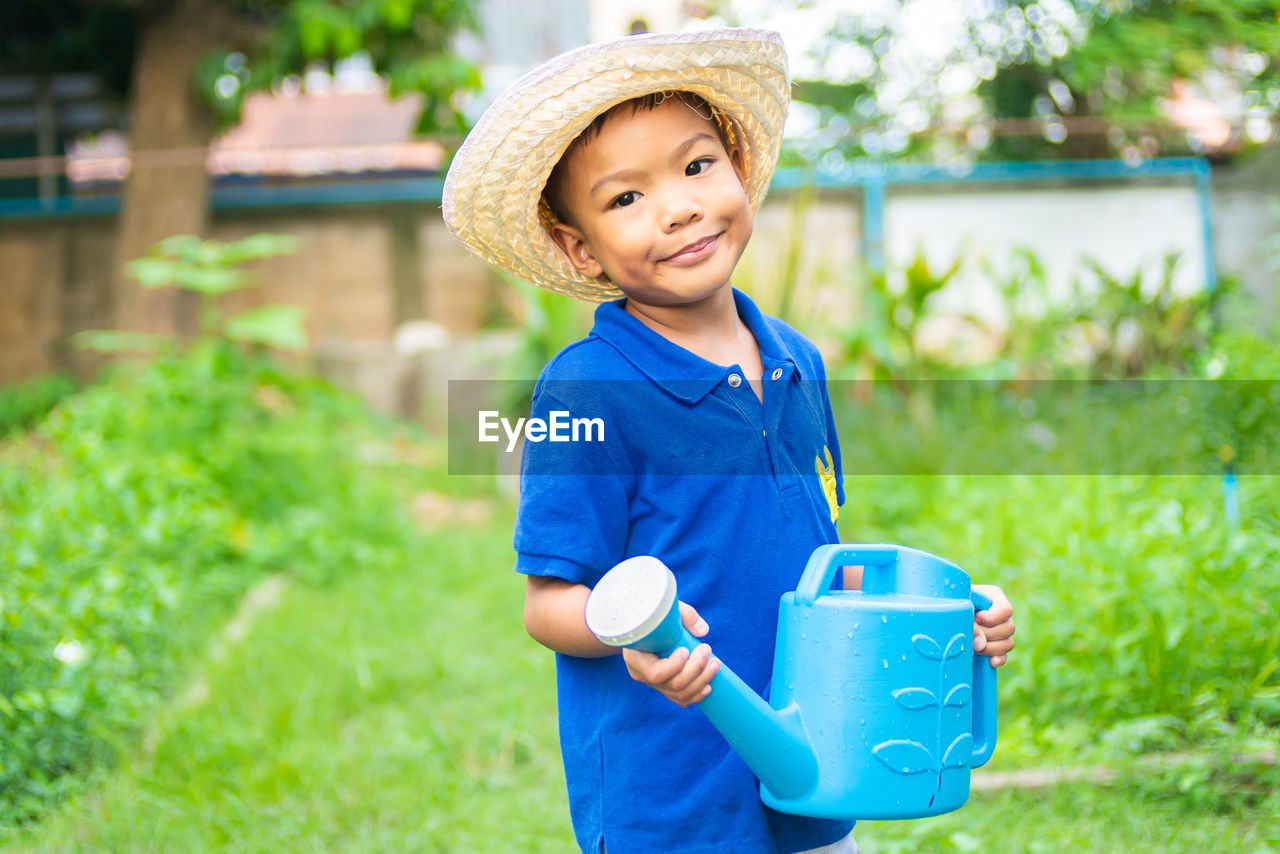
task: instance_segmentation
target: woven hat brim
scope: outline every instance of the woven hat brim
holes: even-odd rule
[[[449,230],[476,254],[505,272],[543,288],[592,301],[603,301],[623,296],[615,286],[579,274],[551,239],[538,214],[538,201],[553,168],[570,144],[601,113],[620,102],[662,90],[683,90],[697,94],[730,117],[737,127],[746,165],[747,191],[753,210],[762,202],[777,160],[791,95],[785,51],[779,33],[747,27],[637,36],[576,49],[539,66],[515,82],[488,109],[456,153],[446,178],[443,196],[444,219]]]

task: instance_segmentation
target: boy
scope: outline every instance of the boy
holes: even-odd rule
[[[516,569],[527,576],[525,625],[533,637],[556,652],[561,744],[575,834],[582,851],[741,854],[806,851],[856,852],[849,823],[775,814],[760,804],[755,778],[703,716],[689,706],[704,697],[719,666],[708,645],[666,658],[603,646],[586,629],[583,612],[588,591],[607,569],[631,555],[654,554],[677,574],[683,620],[696,636],[708,636],[749,686],[764,692],[770,677],[779,596],[793,587],[813,548],[838,539],[835,522],[843,496],[839,449],[821,357],[803,335],[760,311],[729,283],[775,163],[789,99],[785,54],[778,35],[751,29],[640,36],[571,51],[525,76],[499,97],[458,152],[445,185],[444,216],[451,230],[486,260],[539,286],[604,302],[589,336],[556,355],[537,382],[531,415],[547,420],[556,412],[601,420],[602,442],[526,443],[515,536]],[[1011,608],[999,588],[985,588],[997,603],[975,624],[975,645],[1000,665],[1012,644]]]

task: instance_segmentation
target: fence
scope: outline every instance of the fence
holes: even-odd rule
[[[1201,159],[1158,159],[1132,164],[1117,161],[975,164],[956,169],[928,166],[876,166],[839,173],[780,171],[759,216],[749,255],[740,269],[750,285],[763,287],[783,265],[783,255],[798,250],[799,298],[830,311],[856,311],[857,271],[864,260],[873,267],[901,265],[919,251],[940,266],[965,251],[997,260],[1014,245],[1032,248],[1049,266],[1051,288],[1060,292],[1084,255],[1118,275],[1128,275],[1174,250],[1182,256],[1174,286],[1182,290],[1215,286],[1217,266],[1233,270],[1243,247],[1234,242],[1235,257],[1215,251],[1214,210],[1235,200],[1210,197],[1210,167]],[[445,327],[461,342],[515,311],[512,292],[447,234],[440,218],[438,179],[401,179],[309,185],[214,187],[212,237],[232,239],[263,229],[298,234],[301,252],[262,264],[260,289],[234,295],[241,303],[286,302],[304,305],[317,357],[386,408],[398,408],[401,391],[373,388],[398,371],[391,343],[396,329],[410,320],[429,319]],[[108,298],[118,196],[62,197],[49,200],[0,200],[0,383],[27,378],[67,363],[66,338],[80,329],[102,327],[110,321]],[[987,303],[981,280],[961,277],[941,299],[980,313]],[[1264,296],[1273,285],[1267,279],[1253,284]]]

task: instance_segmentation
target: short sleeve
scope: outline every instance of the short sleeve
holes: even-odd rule
[[[606,571],[625,557],[628,529],[628,497],[625,482],[615,467],[607,433],[598,440],[582,431],[575,440],[554,441],[548,436],[539,441],[525,440],[521,463],[520,494],[512,544],[517,554],[516,571],[529,575],[558,577],[573,583],[593,585]],[[533,400],[530,416],[549,424],[560,412],[562,417],[570,408],[545,391],[539,391]]]

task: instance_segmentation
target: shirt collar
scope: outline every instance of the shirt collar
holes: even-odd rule
[[[601,304],[597,309],[592,333],[612,345],[630,362],[650,379],[676,398],[692,404],[699,401],[733,370],[729,367],[715,364],[668,340],[626,311],[625,299]],[[763,364],[770,367],[780,363],[789,363],[798,377],[799,372],[792,354],[770,326],[756,304],[745,294],[734,287],[733,295],[737,312],[757,340]]]

